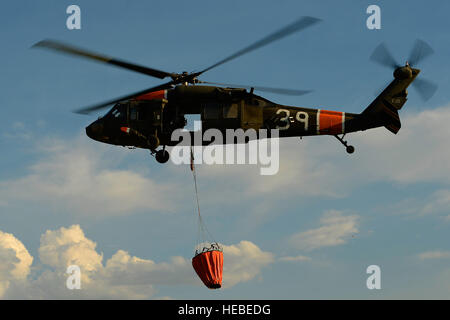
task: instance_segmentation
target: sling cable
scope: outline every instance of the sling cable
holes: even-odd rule
[[[222,287],[223,264],[223,248],[214,240],[203,221],[200,210],[198,193],[196,172],[194,164],[194,153],[191,145],[191,162],[190,167],[193,174],[196,200],[196,204],[198,216],[198,227],[197,242],[194,256],[192,262],[193,267],[199,277],[208,289],[218,289]]]

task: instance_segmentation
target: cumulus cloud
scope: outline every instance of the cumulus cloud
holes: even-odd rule
[[[30,267],[33,261],[33,259],[21,241],[20,241],[11,234],[0,231],[0,298],[9,287],[11,281],[21,281],[26,279],[30,272]]]
[[[97,253],[95,242],[85,237],[84,233],[79,225],[74,225],[68,229],[63,227],[55,231],[47,230],[46,233],[41,236],[39,252],[40,262],[56,269],[63,269],[70,265],[78,265],[85,272],[90,272],[98,270],[102,265],[103,256]]]
[[[107,299],[111,298],[122,299],[146,299],[155,297],[158,285],[180,285],[203,286],[193,271],[190,260],[179,256],[173,257],[167,262],[159,262],[130,255],[127,251],[119,250],[103,264],[103,255],[97,252],[96,243],[87,238],[79,225],[74,225],[68,228],[63,227],[57,230],[48,230],[41,236],[39,252],[41,266],[37,277],[29,277],[31,263],[33,259],[21,242],[9,234],[0,233],[0,297],[9,299],[18,298],[47,299]],[[271,253],[263,251],[254,243],[247,241],[242,241],[235,245],[223,245],[224,253],[224,288],[231,287],[239,283],[249,281],[262,273],[262,268],[272,263],[274,259]],[[81,270],[81,290],[70,290],[66,288],[66,282],[69,275],[65,273],[69,265],[78,265]]]
[[[167,197],[168,191],[176,186],[167,183],[157,182],[147,177],[145,173],[133,171],[128,169],[119,169],[106,148],[95,148],[84,139],[78,138],[73,141],[63,141],[56,139],[47,139],[44,145],[38,148],[38,154],[43,157],[29,168],[29,174],[19,178],[0,182],[0,205],[5,206],[26,203],[30,205],[39,204],[59,212],[69,212],[99,217],[106,215],[126,215],[137,211],[150,210],[174,210],[173,201]]]
[[[330,210],[323,215],[320,220],[320,227],[294,234],[290,238],[290,243],[295,247],[299,249],[309,251],[324,247],[336,246],[338,245],[345,244],[350,236],[359,232],[358,227],[358,215],[344,215],[342,212],[334,210]]]
[[[224,263],[224,280],[223,278],[224,287],[230,287],[236,285],[237,283],[249,281],[259,274],[260,274],[262,268],[274,262],[274,257],[272,253],[263,251],[255,244],[249,241],[241,241],[238,245],[223,246],[225,260]]]

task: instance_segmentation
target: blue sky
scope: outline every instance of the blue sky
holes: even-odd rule
[[[0,297],[63,297],[212,299],[407,298],[448,298],[450,294],[450,174],[447,119],[450,115],[448,57],[450,53],[448,13],[450,6],[447,2],[337,1],[219,1],[144,1],[76,1],[81,8],[82,30],[66,30],[68,1],[6,1],[2,5],[0,37],[2,45],[1,75],[0,165],[0,259],[13,258],[14,271],[0,271]],[[83,60],[28,48],[44,38],[56,39],[110,55],[171,72],[199,70],[306,14],[323,19],[322,23],[203,74],[202,80],[315,90],[302,98],[263,93],[264,97],[282,104],[360,113],[375,97],[374,93],[392,80],[392,72],[369,61],[368,56],[384,40],[397,60],[404,63],[416,38],[425,39],[436,53],[420,65],[421,75],[439,84],[438,92],[425,104],[411,87],[408,101],[401,111],[402,129],[396,136],[381,128],[347,136],[357,152],[349,157],[335,139],[324,137],[285,140],[280,144],[281,164],[279,175],[262,178],[257,167],[223,166],[198,166],[201,207],[208,226],[217,239],[228,247],[225,258],[228,285],[222,290],[211,292],[200,285],[189,265],[196,237],[192,177],[189,168],[158,164],[145,152],[99,144],[85,137],[84,128],[99,115],[79,116],[70,110],[158,84],[157,79]],[[86,288],[75,294],[64,288],[64,263],[71,260],[70,253],[81,256],[77,262],[86,268]],[[382,30],[366,29],[366,7],[375,3],[381,7]],[[373,264],[381,266],[382,290],[366,289],[366,267]]]

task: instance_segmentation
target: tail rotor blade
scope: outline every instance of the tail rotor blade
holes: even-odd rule
[[[385,44],[386,43],[381,43],[373,52],[371,56],[370,55],[370,60],[371,60],[383,66],[395,69],[399,67],[399,65],[393,57],[387,48]]]
[[[434,94],[436,91],[438,87],[434,82],[424,79],[415,79],[413,83],[412,82],[413,85],[417,90],[423,100],[426,101],[430,99]]]
[[[410,54],[410,56],[408,62],[412,65],[414,66],[418,64],[418,63],[434,53],[433,49],[424,41],[419,39],[417,39]]]

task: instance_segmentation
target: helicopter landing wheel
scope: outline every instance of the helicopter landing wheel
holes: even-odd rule
[[[342,143],[346,148],[347,153],[350,154],[354,153],[355,149],[353,146],[347,144],[347,141],[344,140],[345,134],[343,134],[342,137],[337,136],[339,135],[334,135],[338,141]]]
[[[162,150],[157,151],[155,157],[156,161],[160,163],[166,163],[169,159],[170,155],[168,151],[164,149],[160,149]]]

